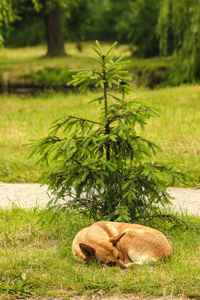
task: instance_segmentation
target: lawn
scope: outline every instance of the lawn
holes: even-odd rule
[[[153,265],[136,266],[129,270],[123,270],[116,268],[102,267],[98,264],[87,266],[75,260],[72,255],[71,248],[72,241],[76,233],[82,228],[92,223],[94,220],[87,220],[79,214],[53,211],[46,214],[46,210],[40,210],[36,207],[28,210],[15,207],[7,210],[0,210],[0,254],[1,258],[0,271],[0,299],[6,299],[36,297],[52,297],[68,299],[74,295],[89,295],[94,297],[99,295],[132,293],[140,296],[161,295],[172,297],[176,296],[194,298],[200,298],[200,237],[199,232],[186,230],[182,227],[173,227],[166,221],[157,221],[149,224],[166,234],[173,249],[173,255],[170,262]],[[32,96],[0,95],[1,110],[0,115],[0,182],[39,182],[41,174],[47,167],[43,164],[34,165],[39,157],[35,156],[29,159],[31,150],[28,144],[33,140],[47,135],[54,120],[63,115],[68,115],[72,114],[89,119],[97,120],[100,112],[100,106],[95,102],[89,104],[90,100],[97,98],[98,94],[91,91],[87,94],[48,91]],[[195,177],[188,185],[193,186],[199,186],[200,170],[200,116],[199,111],[200,85],[187,85],[185,86],[161,88],[152,90],[141,87],[134,91],[130,96],[157,106],[160,111],[160,116],[149,120],[145,130],[138,128],[138,133],[157,143],[164,150],[158,153],[154,159],[169,163]],[[70,55],[64,59],[60,58],[53,60],[41,58],[45,51],[44,47],[31,48],[14,50],[10,49],[0,54],[0,72],[9,80],[18,80],[22,74],[28,74],[37,72],[38,68],[55,67],[88,67],[89,60],[85,58],[89,53],[85,50],[80,54],[69,46],[68,51]],[[181,218],[199,224],[200,218],[182,214]],[[154,58],[149,64],[159,64]]]
[[[0,95],[1,110],[0,115],[0,161],[1,165],[0,174],[0,181],[7,182],[38,182],[42,171],[45,170],[45,165],[34,165],[38,157],[28,159],[31,149],[26,145],[32,140],[47,135],[52,124],[53,120],[63,115],[68,115],[72,114],[86,118],[98,119],[100,108],[97,103],[87,104],[90,100],[97,97],[97,94],[91,93],[86,94],[58,93],[44,93],[34,97],[25,98],[21,98],[15,95]],[[171,87],[154,90],[142,89],[138,89],[130,96],[137,96],[139,100],[148,102],[157,106],[160,111],[160,117],[156,117],[150,120],[143,132],[138,128],[138,131],[144,136],[155,142],[161,147],[163,151],[157,153],[156,159],[171,163],[178,169],[181,168],[186,172],[197,177],[189,185],[194,186],[199,185],[200,163],[200,126],[199,102],[200,96],[200,86],[190,86]]]
[[[165,221],[159,228],[166,234],[173,249],[173,255],[171,261],[166,263],[163,262],[152,265],[135,266],[134,268],[127,270],[123,270],[112,267],[103,267],[98,264],[93,264],[88,266],[75,260],[71,251],[71,245],[73,238],[78,231],[92,222],[85,219],[79,215],[61,213],[58,218],[57,214],[52,212],[41,222],[41,218],[44,213],[36,208],[27,210],[15,207],[9,210],[0,210],[0,254],[1,258],[0,271],[0,299],[10,299],[24,297],[26,298],[35,296],[46,297],[62,297],[62,299],[68,299],[72,296],[81,294],[93,296],[98,295],[132,293],[143,297],[151,295],[157,296],[162,295],[172,297],[178,296],[198,299],[200,292],[200,237],[198,233],[194,231],[185,231],[178,229],[170,230],[170,226]],[[193,222],[200,223],[200,218],[188,217],[186,219]],[[49,221],[53,219],[53,223]]]

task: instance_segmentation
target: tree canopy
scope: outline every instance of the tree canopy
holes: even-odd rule
[[[160,47],[162,54],[167,55],[173,53],[176,59],[176,64],[175,62],[172,78],[175,84],[183,82],[190,82],[199,77],[200,65],[200,59],[199,55],[200,51],[200,0],[164,0],[160,12],[158,23],[158,32],[160,39]]]
[[[14,14],[12,8],[11,2],[8,0],[3,0],[5,1],[0,1],[0,49],[2,46],[4,41],[3,34],[3,29],[7,28],[9,23],[14,20]]]
[[[112,41],[116,40],[122,43],[130,45],[133,55],[138,55],[141,57],[151,57],[161,55],[173,55],[174,59],[173,69],[170,75],[170,80],[172,84],[177,84],[199,80],[200,58],[199,59],[200,45],[200,0],[103,0],[100,2],[96,0],[16,0],[11,1],[5,0],[0,2],[0,43],[2,46],[4,37],[6,45],[17,46],[21,46],[34,45],[40,43],[47,43],[48,48],[47,55],[54,56],[65,55],[64,42],[76,42],[81,51],[81,41],[91,41],[97,39],[103,41]],[[6,33],[9,23],[13,23],[10,36]]]
[[[26,19],[27,14],[31,16],[32,13],[37,12],[40,18],[44,19],[44,24],[47,46],[48,46],[47,55],[52,56],[56,56],[65,55],[64,41],[60,16],[60,7],[64,7],[66,9],[68,4],[71,3],[71,0],[66,1],[54,0],[15,0],[11,2],[5,1],[1,3],[2,8],[2,12],[0,14],[0,18],[2,18],[2,22],[0,21],[0,26],[2,30],[16,19],[21,20]],[[1,38],[1,44],[3,44],[3,38]],[[27,37],[29,34],[27,31]],[[3,34],[0,35],[3,37]],[[5,29],[4,33],[5,35]]]
[[[47,36],[47,31],[42,28],[41,19],[45,19],[52,12],[55,17],[54,7],[58,7],[61,19],[62,29],[65,41],[74,41],[78,43],[80,48],[80,42],[85,40],[89,41],[94,40],[110,41],[117,40],[121,43],[126,43],[135,46],[131,48],[135,51],[137,49],[137,54],[147,57],[154,56],[159,54],[158,39],[156,35],[156,26],[160,4],[161,0],[151,0],[148,2],[145,0],[102,0],[101,2],[94,0],[59,1],[55,0],[51,1],[47,0],[15,0],[15,7],[20,7],[19,15],[21,19],[13,24],[13,32],[6,40],[6,44],[14,46],[24,46],[34,44],[40,42],[44,42]],[[22,38],[19,37],[20,30]],[[53,29],[50,31],[52,36]]]

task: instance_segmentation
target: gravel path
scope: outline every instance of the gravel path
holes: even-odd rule
[[[0,183],[0,206],[4,208],[8,208],[15,204],[21,207],[28,208],[37,206],[41,207],[45,207],[49,200],[50,200],[51,194],[48,190],[47,194],[47,186],[40,186],[40,184],[27,184],[5,183]],[[168,188],[170,195],[175,198],[172,201],[175,209],[180,210],[187,211],[188,214],[199,215],[200,217],[200,189],[186,188],[188,189],[178,188]]]

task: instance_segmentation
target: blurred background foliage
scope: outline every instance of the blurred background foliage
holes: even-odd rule
[[[104,0],[100,1],[96,0],[76,0],[68,3],[67,7],[60,5],[59,8],[65,42],[77,42],[79,48],[82,41],[90,41],[94,40],[109,41],[117,41],[124,44],[130,44],[135,51],[142,57],[151,57],[159,54],[159,43],[156,30],[158,15],[162,0]],[[46,43],[46,39],[44,21],[41,15],[41,10],[35,9],[31,0],[18,0],[14,6],[16,7],[20,5],[18,16],[8,30],[4,27],[5,46],[10,47],[18,47],[33,46]]]
[[[134,54],[137,54],[142,57],[150,57],[159,55],[159,42],[157,34],[157,23],[159,11],[163,0],[104,0],[100,1],[96,0],[78,0],[74,1],[66,1],[67,7],[60,4],[59,8],[63,34],[65,42],[76,42],[81,51],[81,42],[97,40],[111,42],[116,40],[120,43],[125,44],[130,44]],[[33,46],[46,43],[45,27],[43,24],[44,20],[41,14],[42,9],[35,9],[32,0],[15,0],[16,4],[12,4],[14,8],[20,6],[18,15],[14,22],[12,22],[9,31],[5,26],[3,34],[5,38],[5,47],[18,47]]]
[[[64,49],[64,43],[75,42],[79,51],[81,51],[83,42],[98,40],[102,42],[110,42],[117,41],[121,44],[125,44],[130,47],[132,56],[139,58],[147,58],[164,56],[167,57],[171,56],[174,60],[169,76],[167,76],[168,84],[173,85],[178,85],[182,83],[187,83],[198,82],[200,78],[200,60],[199,56],[200,46],[200,0],[97,0],[5,0],[0,2],[0,12],[1,44],[4,38],[4,42],[5,47],[21,47],[47,44],[48,47],[47,56],[63,56],[68,54],[66,46]]]

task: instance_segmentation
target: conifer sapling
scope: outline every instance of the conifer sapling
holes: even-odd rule
[[[101,95],[91,101],[98,101],[102,108],[102,112],[98,120],[89,120],[82,117],[74,116],[62,117],[57,120],[48,136],[36,141],[32,155],[38,152],[41,156],[41,161],[47,161],[50,165],[46,173],[42,175],[42,182],[48,185],[55,195],[52,201],[53,204],[59,203],[59,199],[65,199],[65,207],[77,210],[96,220],[108,219],[118,221],[132,222],[139,217],[157,214],[162,206],[170,203],[170,197],[167,191],[167,186],[177,180],[184,180],[184,174],[176,171],[171,167],[163,163],[152,162],[155,155],[160,148],[153,142],[139,135],[135,129],[138,124],[144,129],[148,119],[158,115],[157,109],[149,104],[142,103],[134,97],[126,98],[132,92],[131,79],[124,67],[130,61],[124,61],[124,55],[114,61],[110,54],[116,42],[104,54],[100,45],[96,40],[96,47],[91,46],[95,54],[89,56],[98,63],[99,68],[92,69],[74,70],[73,80],[67,84],[79,87],[82,92],[92,86],[103,91]]]

